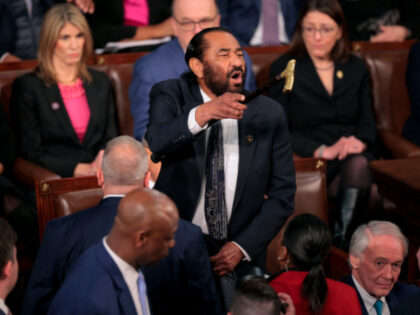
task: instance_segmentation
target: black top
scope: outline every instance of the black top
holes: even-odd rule
[[[92,82],[83,84],[90,110],[90,120],[82,143],[78,138],[68,115],[57,84],[48,86],[45,82],[34,73],[30,73],[17,78],[13,84],[10,104],[14,119],[20,152],[23,157],[52,171],[63,177],[72,177],[75,166],[79,163],[91,163],[96,156],[99,150],[104,148],[107,142],[117,135],[114,103],[110,81],[104,72],[90,70],[92,77]]]
[[[269,92],[269,96],[281,103],[286,111],[290,131],[293,151],[303,157],[310,157],[321,144],[332,145],[341,137],[353,135],[360,140],[366,143],[369,151],[375,141],[376,131],[371,102],[371,90],[369,80],[369,74],[367,68],[362,60],[351,54],[346,62],[335,62],[333,93],[329,95],[319,77],[310,57],[296,58],[295,79],[292,93],[283,94],[281,85],[274,86]],[[282,71],[291,57],[284,55],[275,61],[270,68],[270,74],[271,78]]]

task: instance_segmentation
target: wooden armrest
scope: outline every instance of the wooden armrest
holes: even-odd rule
[[[18,157],[15,162],[13,167],[13,171],[15,178],[29,187],[35,187],[36,180],[40,181],[43,180],[58,179],[62,177],[45,168],[31,162],[20,157]]]
[[[385,130],[380,130],[379,133],[382,140],[385,146],[389,149],[391,153],[394,158],[405,158],[409,157],[420,156],[420,147],[393,132]]]

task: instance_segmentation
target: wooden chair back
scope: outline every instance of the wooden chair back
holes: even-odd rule
[[[297,215],[305,213],[309,213],[320,217],[324,222],[329,223],[329,213],[327,197],[326,178],[326,161],[314,158],[299,158],[294,160],[296,175],[295,211],[285,224],[292,218]],[[347,253],[337,248],[333,247],[324,265],[327,276],[334,279],[338,279],[350,273],[347,263]],[[266,266],[267,270],[271,275],[281,271],[277,258],[284,228],[282,228],[276,236],[270,243],[267,248],[267,255]]]
[[[98,204],[102,197],[102,191],[97,182],[97,178],[94,176],[88,176],[86,177],[78,177],[58,179],[37,181],[36,186],[36,195],[38,215],[38,219],[40,238],[42,239],[47,222],[58,217],[82,210]]]

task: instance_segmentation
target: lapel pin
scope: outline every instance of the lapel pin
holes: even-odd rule
[[[340,70],[339,69],[336,73],[336,75],[338,79],[342,79],[344,75],[342,71]]]
[[[247,135],[246,138],[245,137],[247,143],[252,143],[254,140],[252,135]]]
[[[60,108],[60,104],[58,102],[54,102],[51,104],[51,108],[54,110],[58,110]]]

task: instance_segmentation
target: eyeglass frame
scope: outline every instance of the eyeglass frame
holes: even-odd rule
[[[315,37],[317,32],[319,32],[320,36],[323,38],[331,36],[334,30],[336,30],[336,27],[332,26],[328,27],[323,27],[317,28],[313,26],[303,26],[302,24],[302,33],[305,34],[306,34],[312,37]],[[313,31],[312,33],[307,31],[309,30],[307,29],[312,29]]]
[[[181,28],[182,28],[186,31],[192,31],[197,24],[203,29],[207,28],[208,27],[206,24],[206,27],[203,27],[201,23],[210,23],[214,21],[219,15],[219,11],[213,18],[206,18],[202,19],[199,21],[192,21],[184,22],[178,21],[178,20],[174,15],[173,18],[177,24],[179,24]],[[191,27],[186,27],[187,25],[191,25]]]

